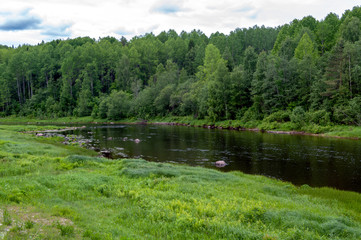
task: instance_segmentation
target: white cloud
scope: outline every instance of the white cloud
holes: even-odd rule
[[[330,11],[340,15],[347,9],[351,9],[356,4],[354,0],[333,1],[321,0],[245,0],[226,0],[222,1],[216,0],[150,0],[146,1],[136,0],[46,0],[13,0],[3,2],[0,14],[0,28],[2,25],[4,30],[0,31],[0,44],[15,45],[26,43],[34,44],[50,38],[88,36],[95,38],[109,36],[119,37],[123,35],[130,38],[136,35],[142,35],[151,31],[157,34],[164,30],[174,29],[179,33],[183,30],[188,31],[199,29],[209,35],[217,31],[227,34],[236,28],[250,27],[255,25],[276,26],[288,23],[295,18],[299,19],[305,16],[311,15],[318,19],[323,19]],[[26,28],[19,28],[17,32],[11,31],[5,27],[12,23],[32,23]],[[19,15],[23,10],[28,10],[27,14]]]

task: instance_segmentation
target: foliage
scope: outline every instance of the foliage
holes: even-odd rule
[[[131,95],[122,91],[118,92],[112,92],[107,99],[108,104],[108,108],[107,117],[110,119],[115,120],[119,120],[127,117],[131,107],[131,101],[130,103]]]
[[[305,112],[303,108],[299,106],[295,108],[294,108],[290,116],[291,121],[299,126],[302,126],[305,122]]]
[[[308,55],[312,57],[313,59],[317,58],[318,55],[316,50],[311,39],[308,34],[309,33],[304,33],[304,35],[302,37],[295,50],[295,55],[294,53],[295,58],[300,59],[304,59],[304,57]]]
[[[307,119],[308,123],[315,124],[323,126],[326,126],[331,124],[331,120],[330,113],[324,110],[319,110],[317,111],[313,111],[307,112],[305,118]]]
[[[290,112],[288,111],[284,111],[280,110],[280,111],[275,112],[264,118],[264,121],[267,122],[275,122],[273,121],[280,122],[285,122],[290,121]]]
[[[340,123],[347,124],[351,124],[360,126],[361,124],[361,97],[355,97],[345,105],[340,105],[335,107],[334,113],[334,117],[337,122]]]

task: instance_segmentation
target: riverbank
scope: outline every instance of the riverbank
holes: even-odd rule
[[[361,239],[361,194],[325,188],[297,187],[289,183],[261,176],[248,175],[239,172],[223,173],[216,170],[172,164],[153,163],[137,159],[111,160],[97,157],[95,152],[74,146],[64,146],[58,137],[50,138],[21,133],[18,130],[35,130],[36,126],[1,126],[0,133],[0,227],[0,239],[131,239],[319,239]]]
[[[213,128],[234,130],[267,132],[267,133],[278,134],[308,135],[313,136],[343,138],[359,140],[361,139],[361,126],[354,126],[336,125],[322,126],[314,124],[305,125],[300,127],[290,122],[277,122],[255,121],[244,123],[238,120],[229,120],[217,122],[213,122],[202,119],[201,120],[190,117],[166,117],[154,118],[150,120],[134,119],[136,118],[125,119],[118,121],[110,121],[106,119],[94,119],[91,117],[69,117],[53,119],[38,119],[22,117],[8,117],[4,118],[0,118],[0,123],[13,124],[55,124],[59,125],[76,124],[148,124],[171,125],[176,125],[198,127],[208,128],[213,129]]]
[[[208,128],[213,129],[213,128],[245,131],[256,131],[277,134],[310,135],[308,136],[326,137],[343,138],[359,140],[361,139],[361,126],[352,126],[336,125],[322,126],[314,124],[305,125],[300,127],[290,122],[276,122],[256,121],[244,123],[238,120],[229,120],[217,122],[212,122],[202,119],[201,120],[190,117],[166,117],[154,118],[150,120],[146,120],[131,118],[125,119],[118,121],[110,121],[107,119],[94,119],[91,117],[83,117],[79,118],[75,117],[69,117],[53,119],[41,119],[21,117],[8,117],[4,118],[0,118],[0,123],[13,124],[58,124],[62,125],[71,124],[146,124],[172,125],[176,125],[198,127]]]
[[[361,139],[361,126],[352,126],[336,125],[322,126],[314,124],[299,126],[290,122],[279,122],[255,121],[244,123],[238,120],[228,120],[216,122],[212,122],[205,120],[200,120],[194,119],[190,117],[165,117],[163,118],[158,118],[150,120],[149,123],[156,124],[161,124],[178,125],[199,127],[210,128],[226,129],[233,130],[256,131],[277,134],[307,135],[313,136],[328,137],[345,138],[358,140]]]

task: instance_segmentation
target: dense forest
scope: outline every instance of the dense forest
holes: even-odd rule
[[[11,115],[44,118],[53,118],[65,116],[90,116],[115,120],[130,117],[149,119],[159,116],[191,116],[197,119],[207,119],[214,121],[237,119],[246,122],[268,118],[275,121],[291,121],[296,124],[306,121],[316,124],[323,125],[331,123],[361,125],[361,7],[355,7],[351,10],[347,10],[341,17],[331,13],[319,21],[311,16],[274,28],[256,26],[251,28],[236,29],[227,35],[217,32],[208,37],[199,30],[178,33],[172,30],[155,35],[151,33],[130,39],[107,37],[96,40],[88,37],[64,40],[56,40],[34,46],[24,45],[16,47],[0,46],[0,118]]]

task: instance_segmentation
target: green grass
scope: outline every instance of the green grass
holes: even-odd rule
[[[247,122],[245,123],[239,120],[229,120],[214,122],[204,119],[194,119],[191,117],[165,117],[161,118],[156,118],[149,121],[151,123],[177,123],[187,125],[200,127],[205,126],[205,127],[210,126],[218,128],[224,128],[253,129],[257,129],[261,131],[278,131],[291,132],[295,131],[313,134],[319,134],[320,136],[333,137],[352,138],[357,139],[361,139],[361,126],[351,126],[333,125],[323,126],[315,124],[308,124],[301,126],[299,126],[291,122],[279,122],[255,121]]]
[[[240,172],[224,173],[215,170],[196,167],[148,162],[139,159],[111,160],[95,157],[96,153],[76,147],[59,144],[56,139],[47,139],[17,132],[22,126],[5,130],[1,125],[0,132],[0,213],[2,224],[0,228],[0,235],[7,239],[361,239],[361,194],[327,188],[296,187],[291,184],[261,176],[246,175]]]
[[[359,126],[335,126],[335,127],[331,129],[332,130],[328,132],[324,135],[330,136],[343,137],[351,138],[355,138],[360,139],[361,137],[361,127]]]
[[[10,117],[0,118],[0,123],[25,123],[29,124],[40,123],[54,123],[59,124],[80,123],[78,124],[87,123],[106,123],[113,122],[115,121],[104,119],[95,119],[90,116],[84,117],[69,117],[55,118],[57,119],[51,118],[46,118],[42,119],[36,118],[24,117],[8,116]],[[139,121],[136,119],[124,119],[116,122],[129,122],[133,123]]]
[[[99,121],[100,122],[105,122],[105,120],[98,119],[94,119],[91,117],[69,117],[55,118],[57,119],[51,118],[47,119],[47,118],[42,119],[36,118],[24,117],[8,116],[10,117],[0,118],[0,122],[5,123],[73,123],[75,122],[80,123],[95,122]]]
[[[36,131],[55,130],[60,130],[66,128],[65,126],[57,126],[45,125],[41,126],[33,125],[0,125],[0,130],[7,130],[19,132],[32,132]]]

